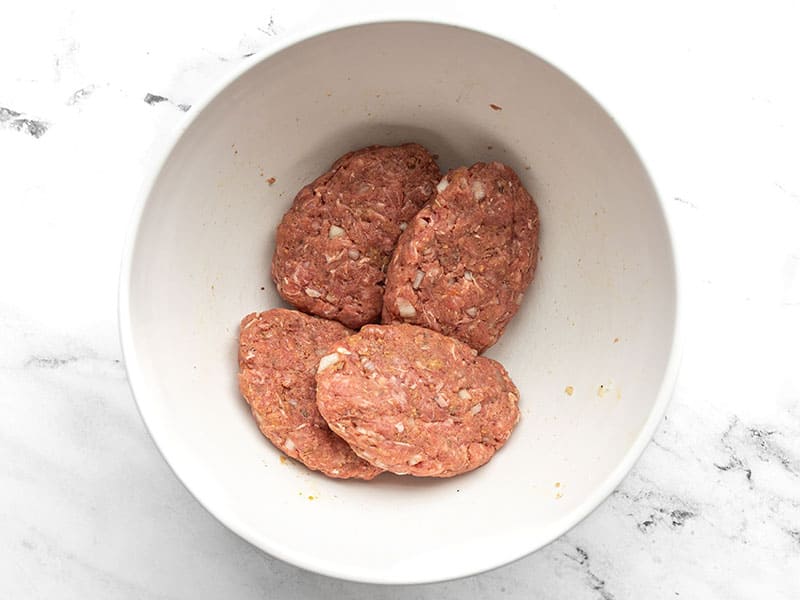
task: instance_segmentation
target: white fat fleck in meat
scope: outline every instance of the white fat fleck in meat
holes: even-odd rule
[[[351,355],[352,353],[348,350],[345,348],[340,346],[336,348],[336,352],[340,354],[347,355]]]
[[[258,320],[258,318],[257,316],[255,317],[247,322],[247,323],[243,325],[241,329],[244,330],[246,329]]]
[[[253,359],[256,355],[256,353],[254,349],[249,349],[245,357],[245,360],[249,360]]]
[[[473,180],[471,187],[473,196],[475,200],[480,201],[485,198],[485,188],[482,182],[478,180]]]
[[[465,310],[466,314],[469,316],[474,318],[477,314],[477,308],[475,307],[470,307],[466,309]]]
[[[436,186],[437,192],[441,193],[442,192],[448,187],[449,183],[449,182],[446,176],[444,176]]]
[[[375,371],[376,368],[373,362],[366,356],[361,356],[360,361],[364,370],[369,371]]]
[[[441,408],[447,408],[448,406],[448,402],[446,398],[441,394],[437,394],[435,397],[436,404]]]
[[[425,276],[425,272],[418,269],[412,282],[412,288],[415,290],[419,289],[423,279]]]
[[[394,427],[398,433],[402,433],[404,430],[405,429],[403,423],[401,422],[397,422]]]
[[[412,318],[416,316],[416,310],[412,304],[406,299],[399,296],[396,301],[396,305],[400,316],[403,318]]]
[[[323,356],[320,360],[317,372],[321,372],[339,361],[339,356],[336,352]]]
[[[359,250],[358,250],[354,248],[349,248],[347,254],[348,252],[348,257],[353,260],[357,260],[361,257]]]
[[[328,234],[329,239],[335,239],[341,237],[345,234],[345,230],[337,225],[331,225]]]
[[[409,466],[413,466],[419,463],[423,460],[423,456],[419,454],[415,454],[415,455],[411,457],[408,461]]]
[[[405,231],[408,225],[406,222],[401,222],[399,225],[399,227],[401,231]]]
[[[472,272],[468,270],[465,270],[463,275],[464,279],[470,282],[474,282],[474,276]]]
[[[524,296],[521,292],[520,294],[518,294],[515,300],[517,305],[519,305],[522,303],[523,297]]]
[[[479,403],[475,405],[470,409],[471,414],[474,415],[478,414],[481,411],[482,407],[480,403]]]
[[[463,389],[459,389],[458,394],[459,398],[466,400],[471,399],[472,397],[470,393],[467,389],[461,388]],[[479,406],[481,405],[476,405]]]
[[[305,294],[310,297],[314,298],[318,298],[322,296],[321,292],[315,289],[308,287],[307,286],[304,290]]]
[[[286,438],[285,442],[284,443],[285,448],[290,452],[295,450],[296,447],[294,443],[290,438]]]

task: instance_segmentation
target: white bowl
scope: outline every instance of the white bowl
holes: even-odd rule
[[[451,579],[490,569],[526,555],[566,532],[600,503],[632,467],[665,410],[676,369],[677,279],[671,239],[660,198],[639,156],[609,114],[568,76],[523,48],[479,32],[430,22],[371,23],[289,40],[245,66],[198,107],[162,164],[139,208],[123,264],[120,295],[121,336],[129,378],[144,421],[168,463],[194,496],[225,525],[264,551],[299,566],[328,575],[365,582],[414,583]],[[538,203],[541,217],[541,263],[521,308],[501,341],[487,353],[504,364],[521,391],[522,420],[505,447],[484,468],[447,480],[384,475],[369,483],[328,479],[282,457],[260,433],[237,389],[236,349],[239,319],[249,312],[282,305],[268,276],[276,225],[301,186],[326,169],[341,153],[370,144],[420,142],[439,155],[442,169],[497,159],[514,167]]]

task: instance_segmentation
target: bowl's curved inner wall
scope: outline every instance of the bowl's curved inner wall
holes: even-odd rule
[[[143,414],[169,460],[195,494],[226,522],[263,547],[301,565],[351,577],[425,580],[464,574],[516,558],[563,530],[580,506],[622,460],[653,407],[669,355],[675,319],[675,280],[669,238],[655,191],[635,152],[607,114],[581,89],[551,66],[517,47],[479,33],[439,25],[398,23],[355,27],[312,38],[262,61],[231,85],[196,117],[168,160],[145,208],[133,254],[130,290],[132,342],[141,377],[136,390]],[[503,340],[488,354],[504,363],[522,392],[522,421],[506,447],[484,469],[452,480],[422,480],[385,475],[368,484],[330,480],[279,460],[279,454],[259,433],[237,391],[236,339],[241,316],[281,304],[268,277],[275,228],[297,190],[344,152],[368,144],[419,141],[439,155],[442,168],[496,159],[514,167],[540,206],[542,259],[535,282]]]

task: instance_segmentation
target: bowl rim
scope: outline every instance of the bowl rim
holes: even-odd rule
[[[448,20],[419,16],[367,16],[353,18],[334,18],[319,22],[311,21],[294,27],[272,43],[239,64],[214,82],[173,131],[165,136],[166,143],[156,154],[157,158],[146,165],[141,187],[131,213],[122,253],[118,290],[118,324],[123,360],[131,393],[145,427],[159,452],[176,477],[201,506],[226,527],[258,549],[297,567],[323,575],[354,582],[390,585],[424,584],[454,580],[497,569],[538,551],[570,531],[599,507],[620,484],[635,465],[657,430],[671,399],[681,360],[683,344],[682,323],[683,316],[680,256],[676,249],[674,226],[666,209],[665,196],[647,162],[633,142],[632,137],[602,102],[549,57],[532,49],[526,41],[508,33],[461,23],[458,19]],[[458,565],[437,577],[399,577],[393,573],[376,573],[369,570],[331,565],[289,550],[258,536],[240,523],[212,498],[202,498],[188,474],[192,470],[184,467],[185,458],[170,447],[169,437],[152,416],[148,386],[135,352],[130,307],[131,273],[143,215],[165,165],[186,132],[214,99],[248,71],[280,52],[312,38],[326,34],[364,26],[405,23],[450,27],[490,37],[511,45],[543,61],[584,91],[616,125],[643,167],[657,197],[659,213],[665,226],[674,284],[675,313],[668,359],[653,406],[646,420],[621,460],[586,498],[564,518],[566,525],[562,530],[554,532],[521,554],[500,556],[480,569],[459,570]]]

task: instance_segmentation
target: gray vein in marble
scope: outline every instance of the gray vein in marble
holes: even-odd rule
[[[89,96],[93,93],[95,89],[95,85],[90,85],[83,88],[76,90],[70,97],[67,101],[67,105],[74,105],[79,103]]]
[[[269,21],[265,27],[257,27],[258,31],[260,31],[266,35],[272,37],[278,35],[278,31],[275,26],[274,19],[271,15]]]
[[[778,441],[783,434],[775,430],[763,429],[745,426],[738,417],[734,416],[725,432],[721,435],[721,442],[729,455],[728,462],[724,464],[714,463],[715,467],[722,471],[740,471],[744,473],[748,481],[752,481],[752,468],[748,461],[740,456],[742,449],[751,448],[759,460],[766,463],[770,462],[778,464],[792,476],[797,477],[800,470],[797,459],[791,456],[788,451]]]
[[[26,133],[37,139],[46,133],[49,127],[49,123],[38,119],[30,118],[17,111],[4,107],[0,106],[0,124],[20,132]]]
[[[597,592],[599,598],[606,600],[614,600],[616,596],[606,589],[606,584],[605,580],[598,576],[591,567],[589,555],[586,550],[579,546],[575,546],[575,554],[567,553],[562,553],[565,557],[577,564],[584,577],[586,582],[593,590]]]
[[[159,103],[168,101],[168,98],[158,95],[153,94],[148,92],[143,99],[145,103],[152,105]]]
[[[31,356],[25,363],[25,367],[46,368],[53,369],[61,367],[78,361],[80,359],[76,356],[67,356],[63,357],[51,356]]]
[[[173,105],[181,111],[186,112],[191,108],[191,104],[176,104],[166,97],[154,94],[148,92],[143,99],[146,104],[153,105],[161,103],[166,102]]]
[[[774,182],[774,185],[780,190],[790,197],[796,199],[800,200],[800,194],[794,192],[785,188],[784,186],[777,182]]]
[[[790,537],[794,539],[795,543],[796,541],[797,543],[800,548],[800,529],[787,529],[786,532]]]
[[[685,205],[693,209],[697,209],[697,205],[690,201],[680,197],[674,197],[673,200],[678,203]]]
[[[656,487],[631,493],[623,489],[614,490],[613,495],[623,498],[636,508],[645,507],[649,515],[644,519],[636,523],[639,531],[646,534],[657,526],[664,525],[672,529],[682,528],[686,522],[699,516],[699,508],[693,505],[678,496],[660,491]],[[633,511],[627,515],[634,517]]]

